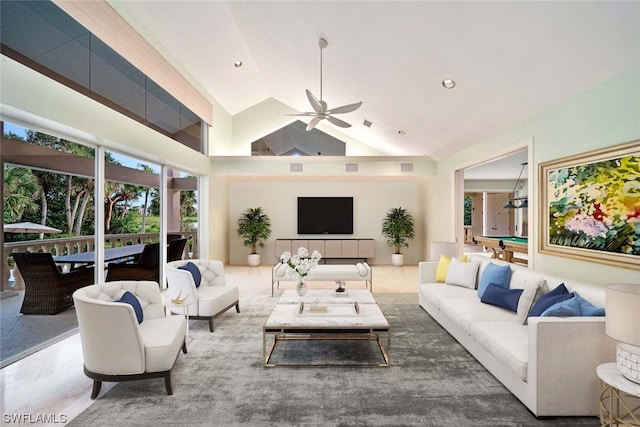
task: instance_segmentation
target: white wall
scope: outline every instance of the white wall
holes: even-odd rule
[[[261,251],[263,264],[273,264],[277,259],[274,246],[275,238],[298,238],[297,231],[297,196],[354,196],[354,235],[331,235],[327,238],[376,238],[376,257],[369,261],[373,264],[390,264],[390,258],[393,248],[387,247],[380,231],[383,217],[391,207],[405,207],[416,219],[417,235],[421,235],[422,224],[420,220],[425,214],[420,207],[419,182],[405,182],[355,181],[346,179],[318,180],[318,182],[282,180],[265,180],[257,179],[253,181],[229,182],[229,218],[228,229],[232,230],[229,244],[230,264],[245,264],[249,249],[242,246],[242,240],[234,233],[237,226],[237,218],[248,208],[262,207],[269,216],[272,224],[272,237]],[[421,256],[421,242],[413,240],[403,251],[406,264],[416,264]],[[307,235],[307,238],[320,238],[324,237]]]
[[[485,159],[493,153],[498,154],[523,145],[523,141],[532,140],[529,156],[530,175],[529,184],[532,197],[529,201],[529,209],[532,219],[529,224],[529,236],[533,243],[533,253],[528,254],[530,262],[535,268],[554,274],[603,285],[612,282],[639,282],[639,274],[637,270],[613,267],[603,264],[582,261],[538,253],[538,166],[542,162],[640,139],[640,68],[635,68],[614,79],[546,111],[505,132],[483,141],[448,158],[439,161],[438,165],[440,172],[434,179],[433,192],[427,195],[427,225],[424,238],[435,240],[451,240],[455,238],[455,226],[452,215],[438,215],[435,205],[445,207],[453,205],[453,174],[455,170],[479,159]]]

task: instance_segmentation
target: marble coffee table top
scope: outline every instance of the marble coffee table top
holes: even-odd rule
[[[265,323],[264,328],[287,328],[342,329],[355,328],[388,329],[390,326],[369,290],[350,290],[347,296],[335,297],[335,291],[329,290],[310,290],[303,298],[299,297],[293,290],[285,290]]]
[[[308,290],[306,295],[303,297],[298,296],[295,290],[284,290],[277,304],[298,304],[303,301],[306,304],[341,304],[357,302],[360,304],[377,304],[370,291],[365,289],[347,290],[343,295],[337,296],[336,290]]]
[[[265,323],[264,328],[312,328],[316,329],[365,328],[388,329],[390,325],[377,305],[373,304],[364,304],[359,306],[359,312],[355,311],[354,304],[337,304],[327,305],[327,312],[312,312],[311,308],[315,306],[306,306],[302,313],[299,313],[299,305],[295,304],[277,304]]]

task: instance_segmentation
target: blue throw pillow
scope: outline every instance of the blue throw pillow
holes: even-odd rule
[[[484,269],[478,285],[478,294],[481,299],[485,291],[490,284],[494,284],[502,288],[507,289],[509,288],[511,273],[510,265],[498,265],[494,263],[489,263]]]
[[[524,289],[506,289],[500,286],[493,284],[489,284],[486,288],[484,293],[481,298],[481,302],[502,307],[514,312],[517,312],[518,303],[523,290]]]
[[[132,306],[136,315],[137,320],[139,324],[143,322],[143,311],[139,301],[138,300],[135,295],[128,291],[126,291],[119,300],[115,301],[116,302],[126,303]]]
[[[196,288],[200,287],[201,281],[201,274],[199,269],[194,263],[190,262],[189,262],[183,266],[179,267],[178,268],[178,269],[185,270],[190,272],[193,278]]]
[[[532,308],[529,314],[529,317],[537,317],[541,315],[544,311],[553,305],[566,300],[573,298],[573,294],[569,293],[563,282],[551,291],[544,295],[539,298]]]
[[[581,316],[604,316],[605,312],[603,307],[597,307],[583,298],[576,292],[572,292],[573,297],[567,300],[555,304],[545,310],[541,315],[541,317],[553,316],[558,317]]]

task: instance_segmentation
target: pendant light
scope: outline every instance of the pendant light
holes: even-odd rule
[[[507,204],[502,207],[505,209],[509,209],[528,208],[528,197],[521,197],[519,198],[510,198]],[[525,168],[529,164],[526,162],[521,164],[521,170],[512,192],[514,195],[519,183],[522,185],[521,181],[521,177]],[[517,202],[521,202],[516,205]]]

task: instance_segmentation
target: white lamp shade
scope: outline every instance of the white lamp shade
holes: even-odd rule
[[[632,284],[612,284],[607,286],[605,311],[606,315],[606,334],[619,341],[636,346],[640,346],[640,285]]]

